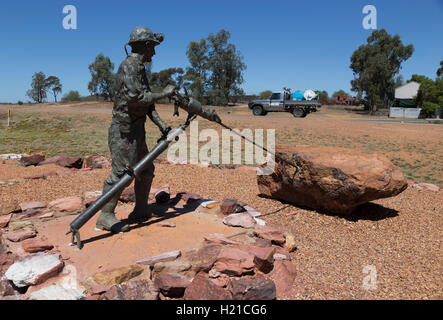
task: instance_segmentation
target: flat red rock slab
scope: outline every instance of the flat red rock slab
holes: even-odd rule
[[[155,287],[159,289],[162,294],[169,297],[182,297],[186,289],[191,283],[187,278],[179,274],[173,273],[161,273],[155,277],[154,282]]]
[[[6,214],[8,215],[4,215],[0,216],[0,228],[4,228],[5,227],[9,224],[10,220],[11,220],[12,214]]]
[[[209,235],[204,237],[204,240],[208,243],[220,244],[225,245],[233,244],[237,244],[237,242],[228,238],[221,234],[211,234]]]
[[[255,231],[258,237],[264,239],[269,240],[273,243],[278,245],[282,245],[285,243],[286,239],[282,231],[279,230],[268,226],[256,226]]]
[[[279,296],[287,294],[291,291],[295,278],[297,274],[296,269],[294,265],[291,261],[283,260],[276,260],[274,263],[274,268],[270,275],[274,282],[276,287],[277,296]]]
[[[27,239],[35,237],[37,234],[35,231],[31,230],[32,231],[28,231],[16,232],[8,233],[6,236],[7,239],[13,242],[19,242],[24,240]]]
[[[193,280],[191,284],[186,288],[184,296],[184,300],[231,300],[232,298],[231,294],[226,290],[224,290],[221,286],[217,286],[213,281],[201,275],[196,275]]]
[[[37,202],[33,201],[34,202],[24,202],[19,204],[20,209],[23,211],[25,211],[31,209],[36,209],[45,208],[46,206],[45,204],[41,202]]]
[[[233,276],[240,276],[244,274],[248,274],[253,273],[254,265],[254,255],[246,251],[241,250],[236,248],[224,248],[218,256],[216,261],[213,267],[218,272]]]
[[[276,286],[272,280],[263,278],[258,278],[245,277],[238,279],[232,279],[229,284],[228,288],[232,294],[234,300],[274,300],[276,297]]]
[[[22,242],[22,248],[23,248],[25,252],[32,253],[44,251],[53,249],[54,247],[53,245],[43,240],[39,239],[27,239]]]
[[[172,261],[176,259],[181,255],[181,251],[177,250],[175,251],[167,252],[162,254],[151,257],[146,258],[138,261],[135,263],[139,264],[152,266],[159,262],[165,262]]]

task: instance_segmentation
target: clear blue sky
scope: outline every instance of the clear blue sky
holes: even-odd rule
[[[27,101],[26,92],[30,87],[33,72],[43,71],[47,75],[56,75],[62,80],[64,94],[70,90],[77,90],[83,95],[89,95],[87,88],[90,77],[88,66],[100,52],[110,57],[117,67],[125,56],[123,46],[128,40],[130,31],[136,26],[142,25],[165,34],[165,40],[156,50],[158,54],[154,57],[153,72],[172,67],[187,67],[186,47],[191,40],[198,40],[224,28],[231,33],[231,41],[241,53],[247,66],[242,87],[250,95],[267,89],[278,90],[285,86],[294,89],[325,89],[331,94],[338,89],[350,90],[350,80],[354,77],[349,67],[351,55],[366,39],[373,30],[362,29],[363,7],[369,3],[377,7],[377,29],[385,28],[390,34],[399,34],[404,44],[413,44],[415,49],[413,56],[404,64],[401,73],[406,81],[414,72],[433,78],[443,56],[443,0],[407,1],[394,0],[384,1],[369,0],[333,1],[322,0],[300,1],[267,0],[179,1],[137,1],[133,0],[119,1],[86,0],[20,1],[5,0],[0,2],[0,33],[2,41],[0,52],[0,102]],[[78,17],[78,30],[63,30],[63,7],[69,4],[76,5]]]

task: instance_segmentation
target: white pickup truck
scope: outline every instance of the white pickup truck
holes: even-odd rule
[[[321,103],[317,100],[314,99],[310,100],[295,100],[291,99],[291,94],[286,91],[282,91],[278,92],[273,92],[269,98],[265,100],[254,100],[249,102],[248,106],[252,111],[254,116],[263,116],[270,112],[288,112],[292,113],[294,117],[306,117],[306,115],[312,112],[316,112],[317,108],[321,107]]]

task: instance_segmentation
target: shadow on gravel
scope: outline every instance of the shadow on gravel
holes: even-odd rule
[[[138,220],[136,221],[125,219],[121,221],[127,223],[131,226],[127,232],[153,224],[175,217],[194,211],[195,211],[200,204],[196,201],[191,202],[186,204],[182,207],[175,207],[178,202],[180,201],[180,197],[176,197],[170,199],[167,203],[163,204],[158,204],[154,203],[149,205],[152,210],[154,214],[153,217],[147,220]],[[83,244],[85,244],[110,237],[114,235],[113,231],[108,233],[82,240]],[[172,207],[175,211],[166,213]]]
[[[355,222],[359,220],[364,220],[377,221],[398,216],[398,211],[394,209],[388,208],[378,204],[370,202],[357,206],[351,213],[347,214],[335,214],[324,210],[318,209],[314,209],[307,207],[298,205],[282,200],[275,199],[262,194],[260,194],[257,196],[264,198],[275,200],[280,202],[284,206],[272,212],[269,212],[262,215],[263,216],[274,214],[280,212],[280,211],[292,206],[293,207],[316,212],[320,214],[342,218],[351,221]]]
[[[376,221],[383,220],[389,218],[398,217],[398,211],[394,209],[388,208],[378,204],[369,202],[369,203],[363,204],[354,209],[354,211],[350,215],[343,217],[350,221],[367,220]]]

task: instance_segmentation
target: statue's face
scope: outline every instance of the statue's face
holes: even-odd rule
[[[156,54],[155,50],[155,46],[152,44],[148,42],[146,46],[146,49],[144,54],[145,60],[146,62],[150,62],[152,61],[152,57]]]

